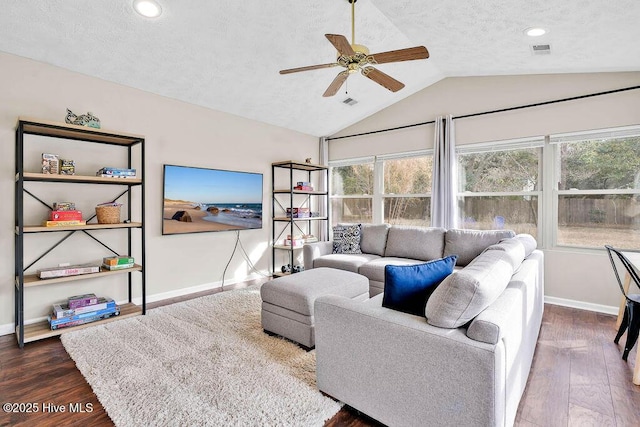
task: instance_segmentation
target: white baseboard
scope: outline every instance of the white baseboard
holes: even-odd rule
[[[7,335],[15,333],[15,327],[14,323],[12,323],[8,324],[0,325],[0,336]]]
[[[222,287],[222,281],[216,281],[195,286],[151,295],[147,295],[147,303],[155,302],[178,297]],[[243,279],[225,281],[224,286],[257,279],[270,275],[268,271],[261,271],[260,274],[254,273]],[[0,336],[7,335],[15,333],[15,325],[13,322],[8,324],[0,325]],[[46,317],[42,317],[38,318],[25,320],[25,325],[26,325],[46,320]],[[142,297],[138,297],[133,299],[133,302],[139,306],[142,302]],[[118,301],[118,303],[124,303],[128,301]]]
[[[562,306],[607,314],[616,315],[617,317],[618,313],[619,307],[602,305],[574,300],[567,299],[548,296],[545,296],[544,301],[549,304]]]
[[[151,295],[147,295],[147,303],[157,302],[168,299],[175,298],[196,293],[210,290],[222,287],[222,281],[216,281],[195,286]],[[234,284],[258,279],[271,274],[267,271],[261,271],[259,275],[258,273],[253,273],[243,279],[233,280],[225,280],[224,286],[226,287]],[[133,302],[139,306],[142,302],[142,297],[138,297],[133,299]]]

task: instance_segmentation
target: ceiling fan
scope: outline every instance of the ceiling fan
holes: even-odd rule
[[[421,59],[426,59],[430,56],[425,46],[421,46],[372,54],[366,46],[355,44],[355,0],[346,0],[351,3],[352,21],[352,40],[351,45],[345,36],[333,34],[324,34],[330,43],[338,50],[338,56],[336,62],[282,70],[279,74],[286,74],[339,66],[346,68],[338,74],[323,94],[324,97],[334,96],[350,75],[359,71],[364,76],[393,92],[401,90],[405,85],[397,80],[370,65]]]

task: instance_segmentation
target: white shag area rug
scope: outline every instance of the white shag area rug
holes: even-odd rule
[[[315,386],[315,351],[307,352],[291,342],[264,334],[260,320],[261,300],[258,287],[228,291],[150,310],[146,316],[138,316],[63,334],[61,338],[63,345],[92,388],[113,422],[120,426],[319,426],[339,411],[341,404],[321,394]]]

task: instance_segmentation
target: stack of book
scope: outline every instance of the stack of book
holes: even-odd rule
[[[75,209],[75,204],[71,202],[55,202],[53,210],[49,212],[49,218],[43,222],[43,226],[50,227],[68,226],[77,225],[84,225],[87,223],[82,218],[82,212]]]
[[[291,235],[287,235],[287,238],[284,240],[283,245],[286,246],[290,246],[293,248],[298,248],[303,246],[305,242],[301,235],[295,235],[294,234],[293,239]]]
[[[113,257],[107,257],[103,258],[103,262],[102,267],[108,270],[117,270],[130,268],[134,267],[134,258],[127,256],[115,256]]]
[[[71,297],[64,303],[58,304],[54,304],[52,312],[48,317],[49,324],[52,330],[68,327],[80,325],[115,316],[120,315],[120,310],[113,299],[109,298],[98,297],[94,294],[86,294]]]
[[[97,171],[96,176],[102,177],[121,178],[136,178],[136,169],[119,168],[111,167],[104,167]]]
[[[314,189],[311,182],[297,182],[297,184],[294,188],[294,190],[305,191],[314,191]]]
[[[286,217],[289,218],[307,218],[311,217],[310,208],[301,207],[299,208],[286,208]]]

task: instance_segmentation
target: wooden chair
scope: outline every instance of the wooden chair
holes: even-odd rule
[[[625,268],[630,278],[635,282],[636,286],[640,288],[640,278],[637,272],[631,263],[624,254],[609,245],[605,245],[614,272],[620,288],[626,300],[626,304],[623,319],[614,341],[617,344],[625,331],[628,327],[627,337],[622,359],[626,361],[629,353],[637,341],[640,330],[640,294],[628,294],[625,290],[614,260],[614,253]]]

